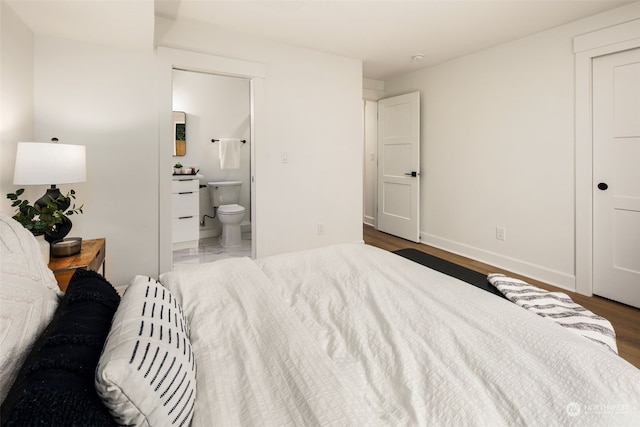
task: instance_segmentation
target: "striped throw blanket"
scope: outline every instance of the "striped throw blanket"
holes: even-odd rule
[[[550,292],[539,288],[517,279],[508,277],[502,274],[488,274],[488,281],[504,294],[508,299],[516,304],[541,316],[552,320],[558,324],[584,337],[601,344],[617,354],[617,349],[615,332],[610,322],[606,319],[593,313],[575,302],[566,294],[558,292]]]

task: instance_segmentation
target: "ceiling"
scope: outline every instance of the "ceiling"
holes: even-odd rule
[[[403,74],[519,38],[627,4],[633,1],[597,0],[412,0],[342,0],[338,1],[310,0],[249,1],[239,0],[5,0],[35,33],[131,47],[148,47],[153,45],[154,15],[185,22],[200,21],[243,34],[363,60],[364,77],[381,80],[394,75]],[[424,56],[422,62],[415,62],[410,58],[418,53]]]

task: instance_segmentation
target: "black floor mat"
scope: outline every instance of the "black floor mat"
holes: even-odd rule
[[[453,277],[466,282],[484,290],[506,299],[502,293],[488,282],[486,275],[469,269],[456,264],[411,248],[407,248],[393,251],[394,253],[425,266]]]

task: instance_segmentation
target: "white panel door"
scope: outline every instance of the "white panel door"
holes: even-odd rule
[[[378,230],[415,242],[419,242],[420,152],[420,92],[415,92],[378,101],[378,158],[377,191],[378,195],[377,224]]]
[[[598,295],[640,308],[640,49],[634,49],[593,59],[593,121],[594,125],[593,158],[593,215],[594,227],[593,292]]]

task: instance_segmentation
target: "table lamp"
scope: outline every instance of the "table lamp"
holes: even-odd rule
[[[56,185],[82,182],[86,181],[86,146],[63,144],[57,143],[58,139],[53,138],[51,143],[33,142],[18,142],[13,183],[17,185],[51,185],[44,195],[34,203],[45,207],[44,200],[48,197],[55,201],[61,193]],[[56,235],[48,238],[55,240],[64,238],[71,229],[71,221],[65,216],[64,222],[58,226]],[[65,210],[69,207],[69,202],[66,206],[60,206],[60,209]]]

